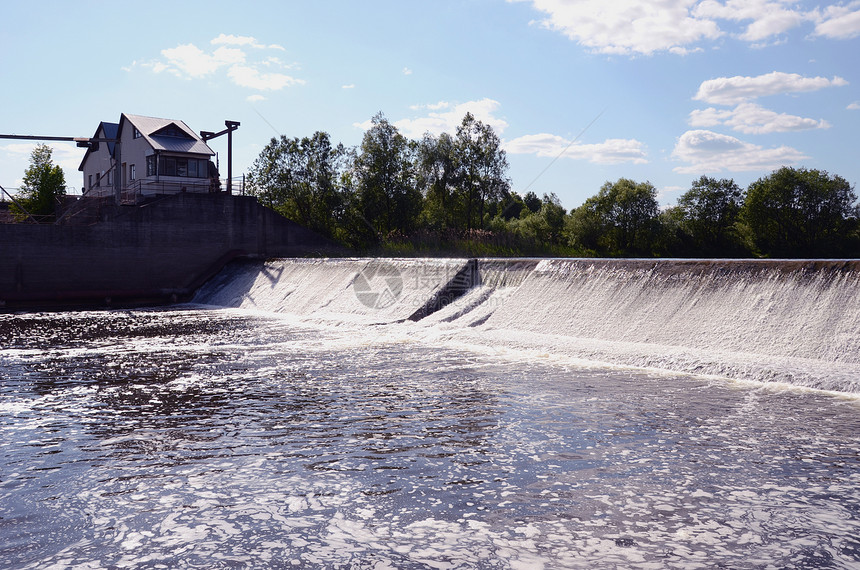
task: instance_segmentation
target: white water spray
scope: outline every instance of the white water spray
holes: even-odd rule
[[[232,266],[202,290],[195,300],[200,303],[292,314],[313,321],[359,324],[398,323],[411,317],[419,323],[405,332],[427,337],[421,330],[446,340],[526,349],[619,365],[653,368],[758,381],[769,381],[860,394],[860,264],[846,261],[660,260],[479,260],[470,274],[465,260],[414,259],[410,260],[282,260]],[[388,276],[374,283],[372,276]],[[390,280],[396,273],[399,283]]]

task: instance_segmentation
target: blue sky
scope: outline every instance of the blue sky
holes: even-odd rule
[[[272,136],[302,137],[321,129],[346,146],[358,145],[371,116],[380,111],[408,137],[454,130],[467,110],[494,127],[505,143],[514,191],[556,192],[566,208],[576,207],[608,181],[624,177],[653,183],[663,204],[671,204],[701,175],[735,179],[742,187],[784,165],[821,169],[843,176],[856,186],[860,178],[860,0],[833,2],[790,2],[778,0],[547,0],[243,2],[153,2],[141,3],[4,1],[0,23],[0,134],[90,136],[100,121],[117,121],[121,112],[184,120],[193,130],[221,130],[226,119],[242,122],[234,137],[234,174],[245,172]],[[33,145],[0,139],[0,186],[18,187]],[[57,143],[53,159],[65,168],[68,185],[80,189],[82,149]],[[226,174],[226,137],[211,142]]]

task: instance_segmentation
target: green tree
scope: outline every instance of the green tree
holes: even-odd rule
[[[515,192],[511,192],[503,197],[499,204],[499,217],[506,221],[519,218],[524,210],[527,209],[522,197],[521,197]]]
[[[692,254],[699,256],[736,256],[745,253],[736,226],[744,195],[739,186],[731,179],[715,179],[702,175],[698,180],[694,181],[690,189],[678,199],[677,216],[679,229],[689,236],[688,242]]]
[[[489,201],[501,200],[509,193],[510,182],[507,176],[508,165],[505,151],[501,147],[501,141],[492,128],[477,120],[471,113],[467,113],[457,130],[456,139],[456,148],[458,184],[465,203],[466,229],[482,228],[484,224],[484,213]]]
[[[537,245],[558,245],[562,243],[565,230],[566,212],[555,193],[545,194],[540,202],[541,206],[536,212],[532,212],[529,208],[524,206],[521,211],[519,219],[511,220],[508,227],[516,234],[530,240]]]
[[[358,151],[356,147],[343,148],[339,145],[344,151],[338,156],[337,177],[337,183],[343,209],[343,216],[336,228],[335,239],[348,246],[361,249],[379,242],[379,233],[365,218],[357,189],[359,180],[357,167],[358,161]]]
[[[542,201],[533,191],[529,191],[523,198],[523,203],[531,212],[535,213],[539,212],[542,205]]]
[[[602,186],[598,194],[587,199],[585,203],[573,211],[567,221],[567,229],[570,237],[571,245],[602,255],[616,256],[629,255],[653,255],[654,238],[658,235],[658,215],[659,209],[656,197],[656,190],[649,182],[639,183],[623,178],[613,183],[607,182]]]
[[[58,202],[66,193],[64,173],[61,167],[53,164],[52,159],[52,150],[48,145],[40,144],[31,152],[30,165],[25,171],[22,185],[20,189],[18,202],[25,209],[26,213],[13,205],[13,212],[19,219],[25,217],[27,213],[37,216],[51,216],[55,214]]]
[[[849,183],[843,178],[823,171],[784,167],[754,182],[749,186],[740,217],[747,230],[753,249],[762,255],[776,257],[827,257],[857,254],[852,250],[853,238],[856,232],[858,219],[857,197]]]
[[[407,233],[414,228],[421,209],[421,195],[416,186],[413,158],[415,147],[379,112],[372,120],[372,127],[365,133],[356,159],[354,172],[356,196],[359,214],[380,238],[394,231]]]
[[[342,146],[332,147],[328,133],[316,132],[313,136],[293,139],[282,136],[278,139],[273,138],[255,161],[249,173],[249,187],[262,203],[271,207],[286,217],[331,238],[336,233],[336,224],[342,212],[342,202],[337,186],[337,166],[339,157],[345,152]]]
[[[693,244],[691,235],[681,227],[684,221],[684,213],[679,206],[672,206],[659,211],[657,222],[657,231],[652,242],[652,249],[655,255],[663,257],[697,257],[702,256]]]
[[[546,229],[546,233],[544,237],[544,241],[555,245],[561,243],[565,225],[565,221],[567,213],[565,209],[561,204],[559,198],[553,193],[548,195],[544,193],[541,208],[538,214],[544,222]]]
[[[443,133],[437,137],[427,133],[417,146],[417,181],[418,187],[425,197],[425,222],[431,227],[438,229],[457,226],[455,221],[460,209],[455,185],[457,174],[456,165],[455,142],[449,133]]]

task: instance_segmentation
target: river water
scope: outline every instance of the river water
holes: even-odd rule
[[[406,323],[376,327],[315,324],[281,315],[188,306],[174,309],[0,315],[0,567],[7,568],[673,568],[852,568],[860,566],[860,403],[855,396],[717,378],[596,365],[539,354],[460,346],[453,340],[415,340]]]

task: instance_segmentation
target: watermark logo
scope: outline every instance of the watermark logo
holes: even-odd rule
[[[358,300],[367,307],[374,309],[382,309],[392,306],[398,299],[403,291],[403,279],[397,268],[389,264],[371,263],[359,272],[353,283],[353,290]]]

